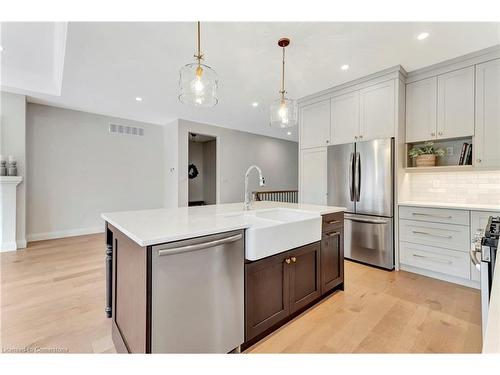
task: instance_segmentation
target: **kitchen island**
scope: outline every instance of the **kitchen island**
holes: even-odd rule
[[[242,203],[180,208],[131,211],[101,214],[106,223],[106,244],[108,279],[108,301],[106,311],[112,319],[112,337],[118,351],[134,353],[197,352],[223,352],[248,347],[334,291],[343,288],[343,208],[278,202],[254,202],[250,211],[244,211]]]

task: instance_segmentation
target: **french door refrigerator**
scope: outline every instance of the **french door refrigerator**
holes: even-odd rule
[[[347,144],[328,146],[328,205],[346,207],[344,227],[344,256],[349,259],[391,270],[394,268],[393,210],[394,196],[394,138],[388,138]]]

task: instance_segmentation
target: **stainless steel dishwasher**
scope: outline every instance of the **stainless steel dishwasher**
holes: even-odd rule
[[[202,237],[155,246],[152,249],[152,298],[151,347],[153,353],[227,353],[240,346],[244,340],[244,231],[233,231],[224,233]]]

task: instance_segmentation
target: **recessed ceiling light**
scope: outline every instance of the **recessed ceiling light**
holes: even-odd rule
[[[252,105],[254,107],[258,107],[259,105],[259,103],[257,102],[253,102]]]
[[[418,40],[422,40],[426,39],[429,35],[429,33],[427,32],[423,32],[419,34],[418,33],[417,38]]]
[[[349,65],[345,64],[341,66],[341,69],[344,70],[348,70],[349,69]]]
[[[287,134],[288,136],[292,135],[292,132],[288,131]]]
[[[0,51],[1,53],[4,49],[1,45],[0,47]]]
[[[142,102],[143,98],[142,100],[142,97],[136,97],[135,100],[139,102]]]

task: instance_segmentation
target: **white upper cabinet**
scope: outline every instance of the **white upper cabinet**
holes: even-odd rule
[[[432,77],[423,80],[407,84],[406,87],[406,143],[420,142],[436,138],[437,120],[437,77]]]
[[[331,98],[331,144],[343,144],[357,141],[360,134],[359,97],[359,91],[354,92]]]
[[[476,66],[476,106],[475,129],[475,165],[479,167],[499,167],[500,165],[500,63],[500,59],[496,59]]]
[[[325,205],[327,204],[327,147],[319,147],[302,150],[300,152],[300,175],[299,194],[301,203]]]
[[[330,139],[330,100],[325,100],[319,102],[301,107],[299,115],[300,119],[300,148],[309,148],[329,145]]]
[[[360,129],[359,140],[366,140],[391,137],[395,135],[396,112],[395,97],[395,81],[391,80],[359,90],[360,100]]]
[[[474,135],[474,66],[439,75],[437,79],[438,92],[437,127],[437,139],[461,137],[470,136]]]

